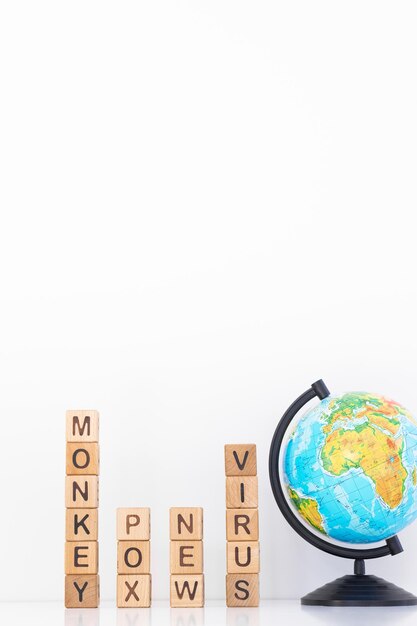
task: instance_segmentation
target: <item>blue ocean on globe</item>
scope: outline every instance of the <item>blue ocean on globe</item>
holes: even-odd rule
[[[290,501],[296,512],[305,523],[324,535],[338,541],[365,544],[384,540],[396,534],[417,518],[417,422],[409,412],[399,404],[380,395],[363,392],[351,392],[338,396],[329,396],[303,415],[293,429],[284,450],[283,460],[285,485]]]

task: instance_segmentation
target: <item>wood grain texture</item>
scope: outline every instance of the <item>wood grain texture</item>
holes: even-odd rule
[[[95,410],[66,410],[66,440],[71,442],[99,442],[99,413]]]
[[[96,608],[99,606],[100,594],[99,575],[65,575],[65,608]]]
[[[203,542],[191,540],[187,541],[180,541],[176,540],[170,542],[170,570],[171,574],[202,574],[204,570],[203,567]]]
[[[257,476],[228,476],[226,479],[226,508],[258,508],[258,480]]]
[[[237,542],[227,542],[227,573],[259,573],[260,565],[260,555],[259,542],[255,541],[248,542],[246,541],[241,541]]]
[[[71,509],[66,509],[66,541],[97,541],[98,537],[98,512],[97,508],[89,509],[82,508],[78,509]]]
[[[98,476],[79,475],[81,476],[66,476],[65,493],[65,503],[67,508],[98,508]]]
[[[225,472],[226,476],[257,476],[256,444],[226,444],[224,448],[225,456]]]
[[[203,509],[199,507],[172,507],[170,510],[170,540],[203,540]]]
[[[120,608],[146,608],[151,606],[151,574],[131,575],[117,574],[117,606]]]
[[[150,574],[150,541],[130,541],[118,541],[117,548],[117,574]]]
[[[259,606],[259,574],[242,574],[227,574],[226,579],[226,603],[228,607],[255,607]]]
[[[93,541],[83,542],[76,541],[78,542],[65,542],[65,574],[76,574],[80,575],[87,574],[98,574],[98,542]]]
[[[226,529],[227,541],[259,541],[258,515],[258,509],[226,509]]]
[[[99,444],[96,442],[67,442],[66,447],[66,475],[99,475]]]
[[[134,508],[117,508],[117,540],[145,540],[150,540],[150,508],[146,507],[138,507]]]
[[[204,607],[204,578],[203,574],[193,575],[170,575],[170,606],[174,608],[177,607]]]

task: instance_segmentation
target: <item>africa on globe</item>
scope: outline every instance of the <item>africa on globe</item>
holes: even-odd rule
[[[284,481],[291,504],[299,516],[311,527],[332,539],[344,542],[365,544],[389,539],[417,518],[417,422],[403,406],[380,395],[363,392],[350,392],[337,396],[328,396],[312,409],[304,414],[295,426],[289,437],[283,456]]]

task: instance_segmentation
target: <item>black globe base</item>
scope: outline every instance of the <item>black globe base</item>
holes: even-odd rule
[[[328,606],[359,606],[363,607],[392,606],[404,606],[417,605],[417,597],[405,590],[379,577],[372,575],[366,575],[364,572],[364,567],[356,567],[360,564],[355,562],[355,569],[361,569],[364,573],[358,573],[341,577],[313,591],[301,598],[301,604],[305,605]]]

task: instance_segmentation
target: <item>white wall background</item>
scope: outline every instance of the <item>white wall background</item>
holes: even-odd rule
[[[416,370],[417,316],[415,225],[417,152],[416,7],[414,2],[354,1],[247,2],[230,0],[145,2],[23,2],[12,0],[0,4],[0,155],[1,163],[0,288],[1,540],[0,599],[56,599],[62,597],[64,525],[64,415],[67,408],[97,408],[101,413],[101,573],[103,598],[115,597],[115,507],[152,506],[152,563],[155,598],[168,597],[168,508],[173,505],[204,505],[207,597],[223,598],[225,564],[223,443],[252,441],[258,443],[263,597],[295,597],[351,569],[350,563],[320,553],[293,534],[275,506],[268,482],[267,461],[270,439],[281,412],[314,380],[322,376],[332,391],[367,389],[391,395],[417,414]],[[369,564],[369,570],[417,591],[417,526],[402,532],[404,554]]]

